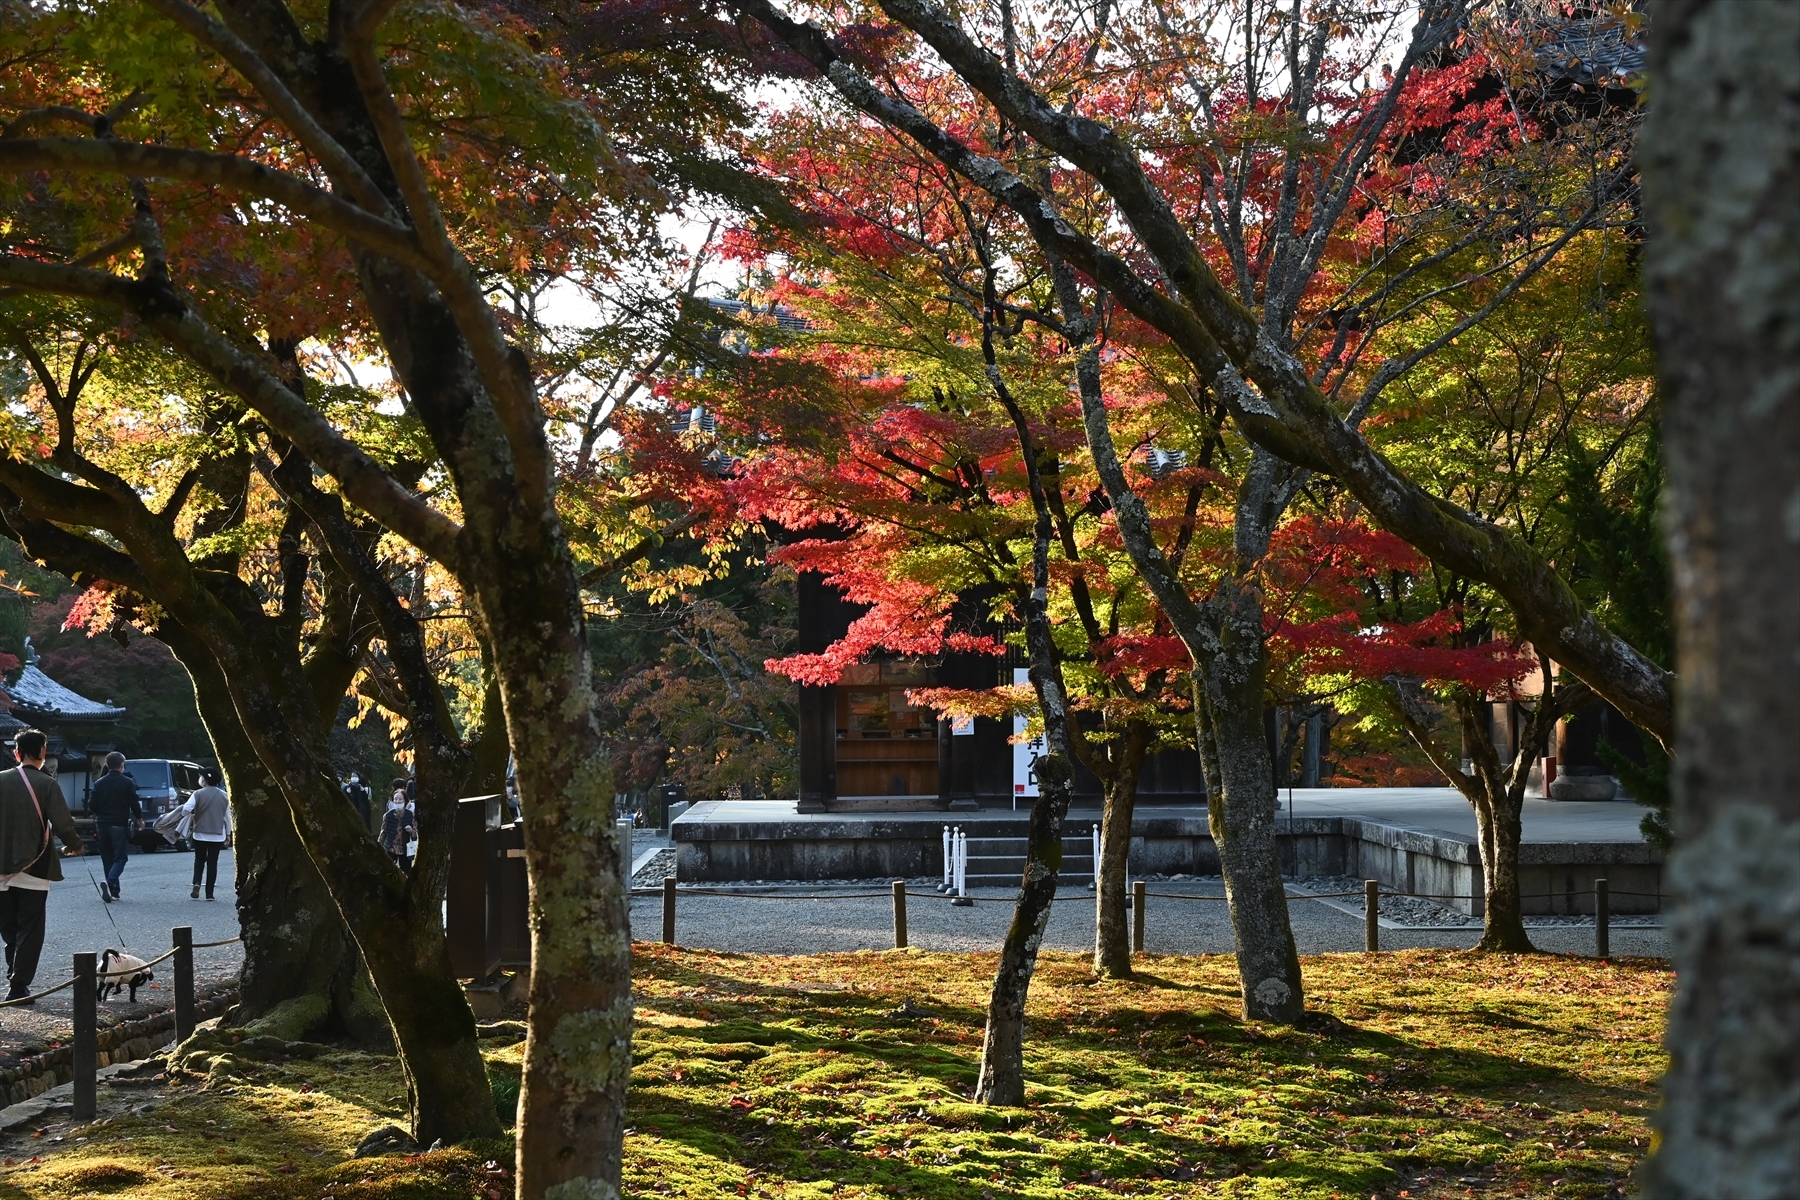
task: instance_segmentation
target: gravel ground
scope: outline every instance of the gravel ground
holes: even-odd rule
[[[886,949],[893,946],[891,900],[881,880],[848,884],[706,885],[710,888],[741,888],[749,895],[698,895],[684,888],[677,905],[677,940],[682,945],[730,952],[788,954]],[[1212,899],[1148,897],[1145,948],[1152,954],[1230,953],[1234,941],[1219,879],[1151,880],[1151,892]],[[929,891],[934,880],[913,885],[908,905],[909,944],[926,950],[997,950],[1006,932],[1016,890],[1009,888],[972,889],[973,907],[956,907]],[[1364,947],[1360,899],[1353,914],[1296,896],[1289,908],[1300,953],[1358,952]],[[1092,949],[1093,893],[1086,889],[1064,889],[1052,911],[1044,945],[1049,949],[1084,952]],[[1384,948],[1469,947],[1479,934],[1479,924],[1381,930]],[[1667,940],[1663,931],[1614,925],[1611,948],[1617,956],[1667,956]],[[1533,929],[1533,941],[1542,951],[1592,954],[1592,926]],[[630,901],[635,935],[654,939],[660,934],[660,898],[640,895]],[[1342,892],[1351,888],[1307,888]],[[1289,881],[1297,886],[1317,881]]]
[[[631,887],[660,887],[664,879],[674,875],[676,869],[677,851],[672,848],[659,851],[645,866],[635,873],[631,882]]]

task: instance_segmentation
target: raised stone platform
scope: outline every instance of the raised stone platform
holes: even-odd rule
[[[959,827],[975,843],[1022,838],[1028,830],[1027,811],[993,810],[964,814],[909,812],[797,814],[792,802],[700,802],[672,824],[681,881],[872,879],[941,875],[943,827]],[[1447,896],[1450,906],[1479,916],[1482,906],[1481,870],[1472,810],[1451,789],[1312,789],[1284,795],[1276,829],[1283,872],[1294,876],[1343,875],[1376,879],[1391,890]],[[1616,913],[1660,912],[1662,858],[1637,831],[1642,810],[1630,803],[1527,801],[1521,848],[1521,889],[1527,914],[1591,913],[1593,879],[1608,877]],[[1203,806],[1143,806],[1133,822],[1132,873],[1218,875],[1219,865]],[[1077,862],[1079,842],[1100,819],[1099,810],[1072,810],[1066,826],[1069,879],[1092,880],[1092,861]]]

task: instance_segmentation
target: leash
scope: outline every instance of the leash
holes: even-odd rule
[[[91,867],[91,863],[84,862],[84,866],[91,882],[102,900],[104,910],[119,940],[119,949],[130,949],[123,933],[112,916],[112,905],[104,884],[94,877]],[[83,855],[84,860],[88,857]]]

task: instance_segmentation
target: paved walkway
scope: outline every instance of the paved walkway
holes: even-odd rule
[[[110,905],[102,903],[95,882],[103,875],[98,855],[62,859],[65,880],[53,886],[47,905],[46,940],[33,991],[56,985],[72,976],[72,954],[118,947],[148,961],[170,948],[172,927],[191,926],[196,943],[235,937],[239,931],[232,851],[228,849],[220,855],[217,901],[190,900],[192,855],[171,850],[132,854],[121,881],[122,900]],[[0,1054],[25,1042],[67,1035],[71,994],[66,989],[28,1009],[0,1009]],[[139,991],[135,1008],[121,995],[105,1005],[107,1010],[124,1018],[165,1008],[172,1003],[171,963],[155,967],[155,981]],[[241,944],[195,950],[196,983],[203,984],[235,974],[243,960]]]

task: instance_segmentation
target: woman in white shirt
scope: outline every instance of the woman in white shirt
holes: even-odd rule
[[[189,837],[194,849],[194,871],[190,898],[199,899],[204,874],[205,898],[210,901],[215,899],[214,892],[218,871],[219,854],[229,840],[231,825],[228,795],[218,785],[220,778],[217,772],[208,770],[203,773],[205,786],[194,792],[180,810],[190,815]]]

